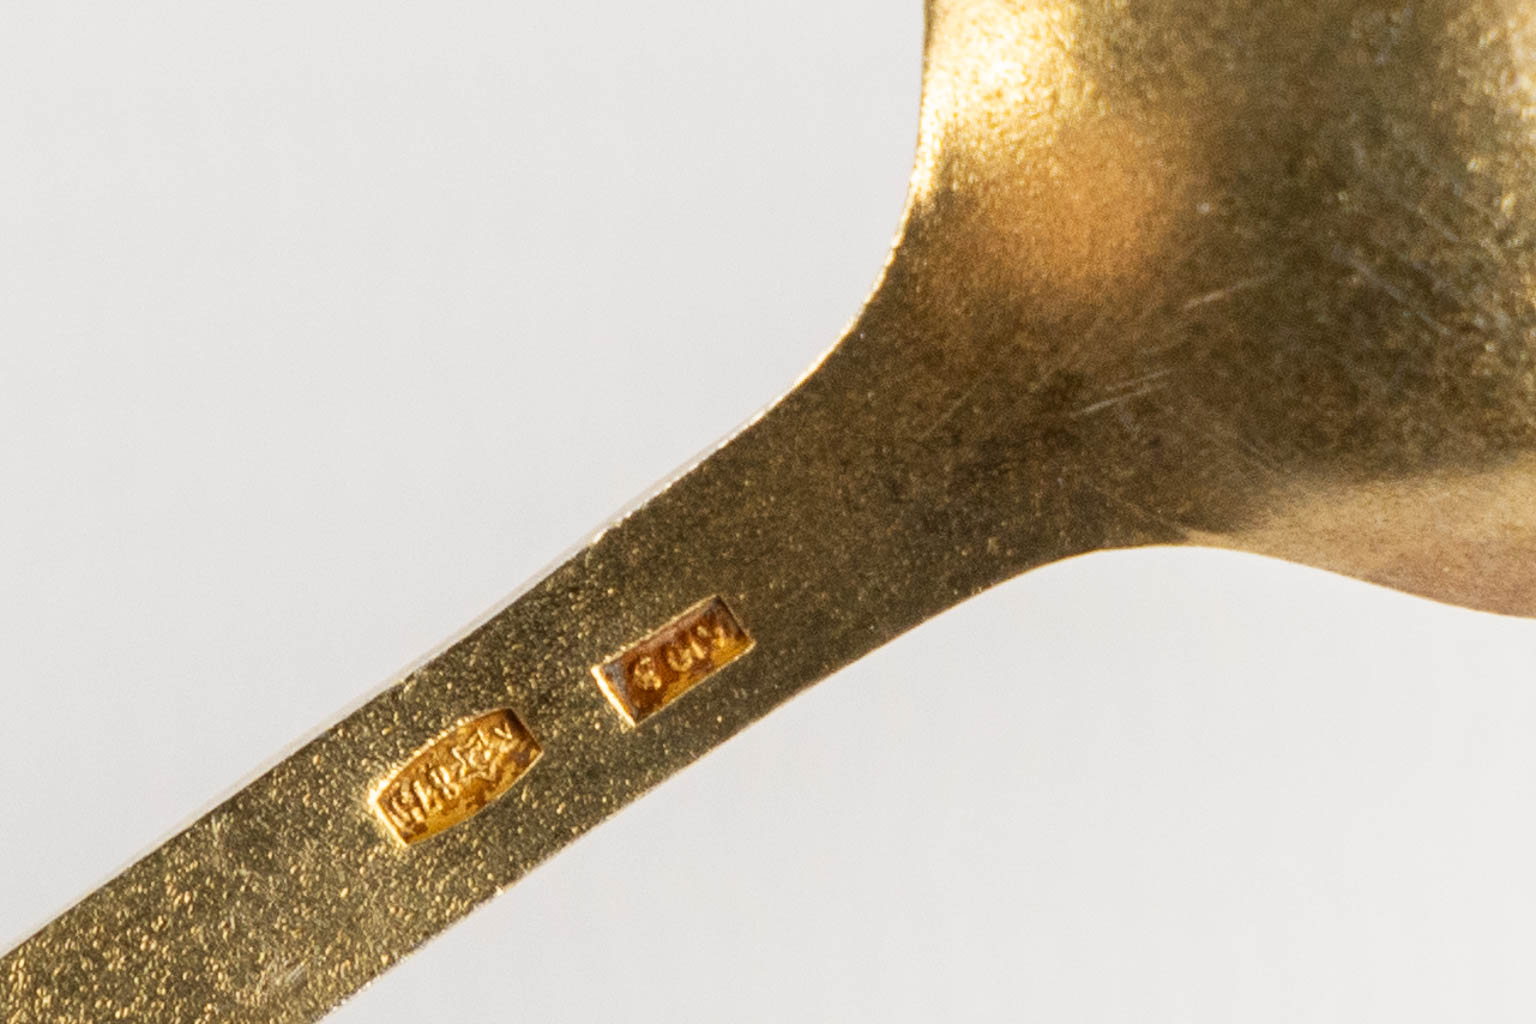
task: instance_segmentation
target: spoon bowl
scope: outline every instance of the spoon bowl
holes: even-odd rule
[[[954,549],[1001,546],[1017,555],[990,561],[989,582],[1049,558],[1136,543],[1204,544],[1279,556],[1457,604],[1514,614],[1536,615],[1536,304],[1531,7],[1513,2],[1278,4],[1223,0],[1214,3],[940,0],[931,4],[919,153],[905,226],[883,282],[860,323],[821,372],[880,381],[884,394],[860,411],[874,420],[887,408],[890,455],[930,507],[941,506]]]

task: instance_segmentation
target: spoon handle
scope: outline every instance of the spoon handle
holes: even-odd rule
[[[867,387],[858,361],[834,357],[795,391],[707,458],[601,533],[514,600],[76,905],[0,960],[5,1021],[80,1020],[299,1022],[315,1020],[396,961],[613,812],[800,690],[983,585],[995,574],[967,568],[988,554],[957,549],[937,510],[907,483],[896,432],[875,428],[904,417],[889,382]]]

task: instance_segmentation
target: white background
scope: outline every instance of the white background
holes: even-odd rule
[[[660,4],[0,2],[0,780],[0,946],[31,930],[486,609],[628,501],[783,390],[857,311],[895,230],[914,136],[922,20],[917,0],[666,0]],[[1081,559],[1024,577],[909,635],[805,696],[604,826],[357,997],[335,1021],[586,1020],[1528,1021],[1536,1010],[1536,688],[1536,625],[1450,609],[1304,569],[1232,554],[1152,551]]]

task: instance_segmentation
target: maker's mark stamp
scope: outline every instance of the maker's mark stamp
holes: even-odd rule
[[[591,670],[614,706],[632,722],[638,724],[753,647],[754,641],[718,595],[694,606],[625,651]]]
[[[410,759],[375,788],[370,801],[377,814],[401,842],[408,845],[431,837],[468,819],[505,792],[532,766],[542,752],[538,742],[512,711],[504,709],[459,722],[415,752]]]

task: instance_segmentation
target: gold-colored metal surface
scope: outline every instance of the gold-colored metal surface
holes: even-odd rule
[[[6,1022],[309,1021],[591,826],[809,684],[952,604],[1031,567],[1092,550],[1147,544],[1212,544],[1289,558],[1479,609],[1536,615],[1536,90],[1532,0],[1206,0],[931,0],[918,162],[900,241],[863,316],[814,372],[764,416],[488,620],[0,960]],[[506,796],[423,844],[401,845],[369,806],[374,787],[446,730],[487,708],[513,708],[544,751]],[[719,595],[750,629],[755,645],[637,728],[616,712],[591,674],[707,594]]]

